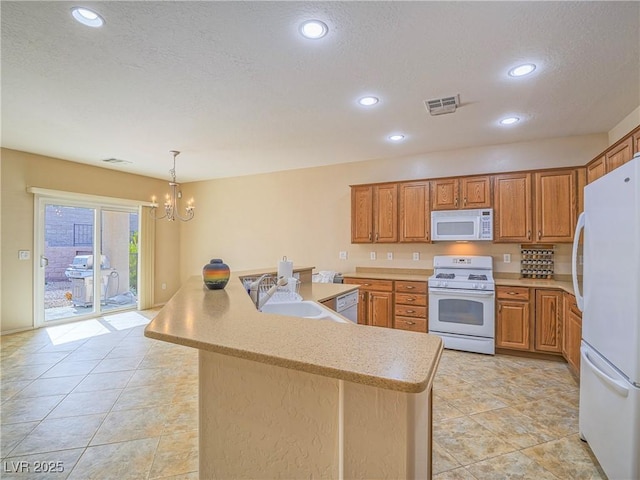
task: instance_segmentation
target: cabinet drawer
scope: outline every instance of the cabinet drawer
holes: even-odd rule
[[[397,293],[396,292],[395,299],[396,304],[410,305],[427,306],[427,295],[423,294],[398,293]]]
[[[427,290],[427,282],[405,281],[395,281],[395,291],[400,292],[415,293],[426,294]]]
[[[360,289],[363,290],[369,290],[384,291],[393,292],[393,281],[391,280],[370,279],[364,278],[349,277],[345,277],[344,282],[348,284],[357,284],[361,286]]]
[[[498,299],[512,300],[516,300],[529,301],[529,288],[525,287],[512,287],[502,286],[496,288],[496,295]]]
[[[394,328],[418,332],[427,333],[427,322],[426,318],[420,319],[421,318],[404,317],[400,317],[396,316],[394,323]]]
[[[401,305],[395,304],[395,315],[398,316],[415,317],[422,318],[426,318],[427,312],[426,307],[419,306],[405,305]]]

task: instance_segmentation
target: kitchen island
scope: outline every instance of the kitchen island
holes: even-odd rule
[[[264,272],[240,272],[233,274],[225,290],[207,290],[199,275],[189,279],[146,328],[145,336],[199,349],[199,400],[200,478],[429,478],[431,474],[431,392],[433,379],[443,348],[439,337],[411,332],[263,313],[257,311],[239,278]],[[353,285],[302,283],[300,292],[304,299],[321,302],[358,287]]]

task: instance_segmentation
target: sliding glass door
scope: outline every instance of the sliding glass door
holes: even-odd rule
[[[138,307],[138,267],[139,207],[104,206],[61,199],[39,198],[36,228],[36,268],[35,272],[36,326],[51,323],[95,317],[104,312]]]

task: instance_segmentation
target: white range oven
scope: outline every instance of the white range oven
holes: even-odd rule
[[[437,335],[443,339],[445,348],[487,354],[495,354],[495,285],[492,273],[492,256],[435,256],[434,261],[434,274],[428,279],[429,309],[429,333]]]

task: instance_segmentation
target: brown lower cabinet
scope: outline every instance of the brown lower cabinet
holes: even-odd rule
[[[427,282],[405,281],[396,280],[394,289],[395,295],[394,321],[393,328],[426,333],[427,331],[427,310],[428,306],[427,287]]]
[[[562,354],[562,334],[564,310],[563,292],[558,290],[517,287],[497,286],[496,291],[497,312],[496,319],[496,347],[507,349],[543,353]]]
[[[392,328],[393,324],[393,280],[387,280],[371,279],[363,278],[345,277],[344,282],[348,284],[356,284],[360,285],[359,292],[358,315],[358,324]]]
[[[562,350],[563,355],[567,361],[574,374],[579,375],[580,369],[580,350],[582,323],[582,316],[580,311],[577,306],[576,300],[574,295],[564,292],[564,314]]]

